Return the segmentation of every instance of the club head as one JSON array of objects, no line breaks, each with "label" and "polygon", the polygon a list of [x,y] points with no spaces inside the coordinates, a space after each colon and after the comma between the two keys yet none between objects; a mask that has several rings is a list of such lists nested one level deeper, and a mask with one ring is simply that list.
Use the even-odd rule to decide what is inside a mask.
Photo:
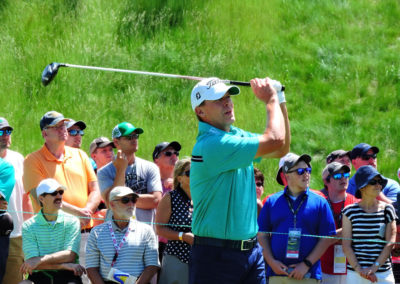
[{"label": "club head", "polygon": [[42,77],[41,80],[43,85],[46,86],[52,81],[57,74],[58,72],[59,67],[61,67],[65,66],[65,64],[55,63],[57,62],[53,62],[48,65],[45,68],[42,73]]}]

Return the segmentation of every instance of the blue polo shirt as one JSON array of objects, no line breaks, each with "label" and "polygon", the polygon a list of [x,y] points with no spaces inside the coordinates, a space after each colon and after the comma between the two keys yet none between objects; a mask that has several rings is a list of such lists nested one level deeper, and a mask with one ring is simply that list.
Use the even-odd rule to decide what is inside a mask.
[{"label": "blue polo shirt", "polygon": [[253,160],[258,149],[259,142],[257,134],[250,133],[232,126],[228,133],[203,122],[199,122],[199,132],[196,143],[193,149],[190,178],[191,193],[194,207],[192,223],[192,232],[198,236],[236,240],[248,239],[254,237],[258,231],[257,224],[257,214],[255,182],[253,168]]},{"label": "blue polo shirt", "polygon": [[[296,228],[301,228],[301,234],[324,236],[336,235],[336,230],[333,216],[328,203],[325,198],[307,189],[304,193],[300,194],[294,201],[290,198],[286,189],[270,196],[262,209],[258,218],[258,224],[261,232],[277,232],[286,234],[272,234],[270,238],[270,245],[274,258],[287,265],[295,264],[303,261],[309,255],[321,238],[301,236],[300,242],[299,259],[293,259],[286,258],[286,253],[288,241],[288,235],[289,229],[294,227],[294,216],[289,206],[285,195],[288,196],[294,211],[295,211],[302,201],[305,198],[300,208],[297,213],[297,221]],[[321,280],[321,270],[320,259],[310,269],[311,278]],[[280,276],[275,274],[271,268],[267,265],[267,276]]]},{"label": "blue polo shirt", "polygon": [[[383,194],[393,202],[397,202],[397,195],[400,191],[400,187],[398,183],[394,180],[389,178],[383,177],[388,180],[387,185],[382,190]],[[354,175],[349,181],[347,192],[353,195],[355,195],[356,189],[356,185]]]}]

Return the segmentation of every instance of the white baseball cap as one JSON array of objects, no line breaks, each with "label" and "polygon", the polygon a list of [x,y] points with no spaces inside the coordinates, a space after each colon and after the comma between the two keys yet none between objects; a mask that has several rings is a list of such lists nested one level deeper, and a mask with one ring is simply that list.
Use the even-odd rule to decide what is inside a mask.
[{"label": "white baseball cap", "polygon": [[208,100],[217,100],[221,98],[228,92],[232,95],[237,95],[240,93],[240,89],[236,86],[232,85],[230,86],[226,85],[223,81],[215,77],[204,79],[195,85],[191,93],[191,101],[193,111],[196,107],[200,105],[203,101]]},{"label": "white baseball cap", "polygon": [[48,193],[50,194],[61,188],[61,189],[66,190],[66,187],[57,182],[55,179],[48,178],[41,181],[36,189],[37,198],[38,197],[44,193]]},{"label": "white baseball cap", "polygon": [[118,197],[122,197],[133,194],[134,195],[137,197],[139,197],[140,196],[131,189],[131,188],[124,186],[118,186],[114,188],[113,188],[110,193],[109,196],[109,200],[112,201],[116,199]]}]

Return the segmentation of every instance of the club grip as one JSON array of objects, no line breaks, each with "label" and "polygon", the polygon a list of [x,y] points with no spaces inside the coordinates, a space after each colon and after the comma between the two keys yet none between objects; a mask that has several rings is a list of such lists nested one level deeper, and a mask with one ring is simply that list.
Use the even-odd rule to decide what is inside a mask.
[{"label": "club grip", "polygon": [[[229,81],[229,84],[243,86],[250,86],[250,82],[236,81]],[[282,85],[280,90],[276,90],[279,91],[285,91],[285,87],[286,86]]]}]

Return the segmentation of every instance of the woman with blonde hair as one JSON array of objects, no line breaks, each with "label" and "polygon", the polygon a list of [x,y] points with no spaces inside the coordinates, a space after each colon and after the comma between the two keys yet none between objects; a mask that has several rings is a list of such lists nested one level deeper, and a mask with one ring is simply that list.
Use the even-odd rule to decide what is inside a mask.
[{"label": "woman with blonde hair", "polygon": [[189,268],[188,264],[189,258],[190,248],[193,243],[194,236],[191,230],[192,214],[193,208],[190,191],[190,167],[191,163],[188,157],[177,162],[174,169],[174,189],[166,194],[159,203],[156,214],[156,231],[158,235],[168,239],[162,262],[159,284],[186,284],[189,280]]}]

